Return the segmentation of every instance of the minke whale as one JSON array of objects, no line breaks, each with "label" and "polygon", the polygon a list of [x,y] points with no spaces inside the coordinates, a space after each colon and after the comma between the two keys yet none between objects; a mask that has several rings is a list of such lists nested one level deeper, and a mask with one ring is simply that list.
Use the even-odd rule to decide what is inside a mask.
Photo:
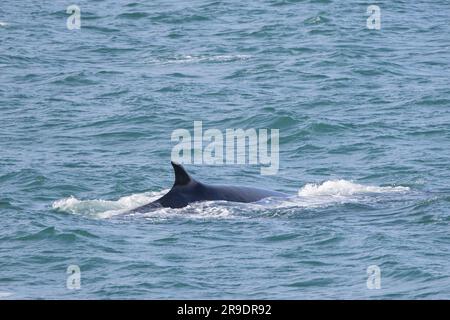
[{"label": "minke whale", "polygon": [[235,186],[219,185],[211,185],[200,182],[191,177],[183,167],[182,165],[171,161],[173,167],[175,176],[175,181],[170,191],[160,198],[150,203],[135,209],[131,212],[148,212],[149,209],[161,207],[172,208],[182,208],[194,202],[207,201],[216,201],[220,200],[225,201],[247,203],[255,202],[268,197],[286,197],[289,195],[279,192],[256,188]]}]

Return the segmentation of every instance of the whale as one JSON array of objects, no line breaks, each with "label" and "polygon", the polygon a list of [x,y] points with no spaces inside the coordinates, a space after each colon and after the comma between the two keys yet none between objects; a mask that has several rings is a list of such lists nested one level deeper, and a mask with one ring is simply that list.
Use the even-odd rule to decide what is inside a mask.
[{"label": "whale", "polygon": [[147,212],[152,209],[161,207],[168,208],[183,208],[194,202],[211,201],[224,201],[246,203],[256,202],[265,198],[274,197],[287,197],[288,195],[280,192],[251,187],[224,185],[214,185],[203,183],[191,177],[181,164],[172,161],[171,164],[174,170],[175,180],[171,189],[164,195],[160,198],[150,203],[132,210],[132,212],[137,213]]}]

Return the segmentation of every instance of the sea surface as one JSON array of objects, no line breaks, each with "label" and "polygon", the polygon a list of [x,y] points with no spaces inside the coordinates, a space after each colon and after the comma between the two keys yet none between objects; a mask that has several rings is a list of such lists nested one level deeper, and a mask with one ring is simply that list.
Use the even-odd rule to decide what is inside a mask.
[{"label": "sea surface", "polygon": [[[290,0],[234,1],[139,1],[127,0],[103,1],[26,1],[1,0],[0,11],[0,299],[386,299],[450,299],[450,4],[447,0],[385,1]],[[139,214],[126,213],[164,194],[173,184],[171,133],[178,128],[193,130],[193,121],[203,121],[203,129],[254,128],[280,129],[279,171],[274,175],[260,175],[260,165],[218,165],[184,164],[188,171],[202,182],[263,187],[292,195],[286,200],[269,199],[255,204],[216,202],[197,203],[182,209],[161,209]],[[81,8],[81,29],[68,30],[66,8],[73,3]],[[381,29],[367,28],[367,7],[372,4],[380,6]],[[70,265],[78,266],[81,273],[70,274]]]}]

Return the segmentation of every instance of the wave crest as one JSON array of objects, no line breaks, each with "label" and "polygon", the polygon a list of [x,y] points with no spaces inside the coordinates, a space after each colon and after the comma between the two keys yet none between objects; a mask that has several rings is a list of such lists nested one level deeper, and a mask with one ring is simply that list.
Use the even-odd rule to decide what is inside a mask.
[{"label": "wave crest", "polygon": [[182,55],[169,58],[162,58],[156,59],[152,58],[147,60],[148,63],[153,64],[163,64],[161,65],[170,64],[176,64],[199,63],[203,62],[212,63],[223,63],[227,62],[244,61],[253,57],[250,55],[236,54],[238,55],[218,55],[214,56],[202,55]]}]

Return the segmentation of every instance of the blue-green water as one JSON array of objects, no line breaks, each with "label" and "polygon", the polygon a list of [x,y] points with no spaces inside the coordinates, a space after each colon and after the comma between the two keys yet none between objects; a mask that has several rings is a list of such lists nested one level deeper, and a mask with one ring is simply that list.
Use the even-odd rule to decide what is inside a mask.
[{"label": "blue-green water", "polygon": [[[381,9],[381,30],[369,30],[366,25],[368,2],[323,0],[205,1],[149,1],[145,4],[127,0],[105,1],[75,1],[81,9],[81,30],[66,29],[67,8],[71,1],[0,1],[0,298],[102,298],[217,298],[330,299],[450,298],[450,4],[445,0],[421,1],[377,1]],[[277,175],[261,176],[258,165],[186,166],[201,181],[264,187],[298,196],[286,201],[261,204],[199,203],[180,210],[164,209],[134,216],[123,212],[160,196],[173,184],[171,165],[172,131],[178,128],[192,129],[194,120],[203,121],[204,128],[278,128],[280,132],[280,169]],[[74,264],[81,268],[81,290],[66,289],[67,267]],[[373,264],[381,269],[381,289],[368,289],[366,269]]]}]

